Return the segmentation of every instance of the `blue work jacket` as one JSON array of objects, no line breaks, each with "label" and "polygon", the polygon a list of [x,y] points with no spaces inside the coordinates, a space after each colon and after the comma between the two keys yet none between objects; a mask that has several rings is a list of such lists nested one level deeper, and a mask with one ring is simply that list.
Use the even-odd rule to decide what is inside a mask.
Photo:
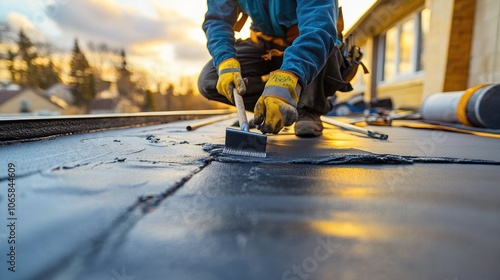
[{"label": "blue work jacket", "polygon": [[252,21],[252,29],[259,31],[266,35],[286,38],[286,29],[298,23],[299,36],[293,41],[292,45],[286,48],[283,59],[283,63],[280,69],[294,73],[299,79],[299,84],[303,87],[309,83],[319,72],[323,67],[331,51],[340,41],[337,37],[337,32],[336,28],[338,5],[336,0],[207,0],[208,9],[206,13],[203,28],[207,37],[207,47],[213,59],[216,69],[222,61],[229,58],[236,58],[234,32],[233,27],[237,19],[240,10],[248,14]]}]

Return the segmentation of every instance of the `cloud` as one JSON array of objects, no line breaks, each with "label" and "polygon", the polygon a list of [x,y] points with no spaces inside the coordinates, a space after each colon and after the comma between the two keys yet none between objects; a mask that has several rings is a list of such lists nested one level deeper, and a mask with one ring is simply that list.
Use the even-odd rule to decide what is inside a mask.
[{"label": "cloud", "polygon": [[[114,47],[123,47],[130,51],[138,50],[143,46],[155,44],[159,45],[170,44],[175,46],[175,56],[179,59],[206,58],[206,55],[200,55],[200,50],[205,47],[204,42],[193,40],[185,35],[200,28],[199,24],[191,19],[181,15],[172,10],[160,9],[155,9],[157,15],[151,16],[136,11],[130,6],[119,5],[111,0],[90,0],[88,1],[70,1],[66,4],[60,4],[56,7],[50,5],[46,7],[46,14],[66,33],[72,34],[80,39],[97,43],[104,42]],[[143,2],[137,5],[148,5]]]},{"label": "cloud", "polygon": [[17,33],[19,30],[23,30],[30,38],[33,42],[45,42],[46,40],[45,36],[38,29],[25,15],[15,12],[11,12],[7,15],[7,19],[6,21],[12,29],[14,31]]},{"label": "cloud", "polygon": [[205,45],[195,44],[197,43],[190,43],[192,44],[176,45],[174,51],[174,52],[176,56],[184,60],[196,61],[203,60],[209,60],[210,57]]},{"label": "cloud", "polygon": [[[182,0],[182,6],[171,1],[157,0],[88,0],[84,1],[66,0],[5,0],[1,4],[0,19],[2,14],[9,15],[11,25],[16,32],[20,26],[33,31],[27,32],[30,38],[35,38],[34,35],[40,36],[60,49],[68,50],[72,48],[74,38],[78,39],[82,48],[86,50],[90,41],[96,46],[104,43],[113,49],[122,48],[126,50],[128,60],[131,67],[147,69],[158,76],[174,80],[180,77],[198,74],[202,67],[210,58],[206,45],[206,39],[201,27],[207,5],[199,0]],[[91,54],[88,59],[94,59]]]}]

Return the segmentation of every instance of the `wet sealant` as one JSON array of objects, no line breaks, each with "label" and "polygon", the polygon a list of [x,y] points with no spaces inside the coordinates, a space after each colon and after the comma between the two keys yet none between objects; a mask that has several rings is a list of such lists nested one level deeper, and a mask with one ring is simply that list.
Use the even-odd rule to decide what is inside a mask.
[{"label": "wet sealant", "polygon": [[281,155],[276,153],[268,153],[266,158],[245,156],[236,156],[223,153],[223,145],[217,145],[209,144],[204,146],[204,150],[210,153],[210,156],[216,161],[224,163],[256,163],[279,164],[299,164],[322,165],[362,164],[415,164],[413,163],[469,164],[500,165],[500,161],[464,158],[442,157],[410,156],[387,154],[377,154],[355,149],[339,149],[329,155],[305,157],[297,157]]}]

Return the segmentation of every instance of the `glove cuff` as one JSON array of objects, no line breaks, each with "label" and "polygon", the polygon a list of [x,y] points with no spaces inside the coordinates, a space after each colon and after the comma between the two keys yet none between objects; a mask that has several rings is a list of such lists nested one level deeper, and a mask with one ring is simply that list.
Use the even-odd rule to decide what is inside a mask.
[{"label": "glove cuff", "polygon": [[272,96],[281,99],[290,104],[296,107],[299,99],[301,89],[297,82],[298,78],[292,73],[285,71],[281,70],[277,70],[270,73],[269,81],[267,82],[262,96]]},{"label": "glove cuff", "polygon": [[229,58],[221,62],[218,68],[218,72],[219,76],[225,73],[227,73],[240,72],[241,70],[240,64],[237,59],[233,58]]}]

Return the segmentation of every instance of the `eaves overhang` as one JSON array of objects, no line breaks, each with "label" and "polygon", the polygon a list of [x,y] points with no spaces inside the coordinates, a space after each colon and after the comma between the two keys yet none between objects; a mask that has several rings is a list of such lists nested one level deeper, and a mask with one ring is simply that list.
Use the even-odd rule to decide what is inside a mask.
[{"label": "eaves overhang", "polygon": [[425,0],[378,0],[344,35],[345,38],[353,34],[357,45],[361,45],[365,43],[368,38],[377,36],[415,10],[425,5]]}]

